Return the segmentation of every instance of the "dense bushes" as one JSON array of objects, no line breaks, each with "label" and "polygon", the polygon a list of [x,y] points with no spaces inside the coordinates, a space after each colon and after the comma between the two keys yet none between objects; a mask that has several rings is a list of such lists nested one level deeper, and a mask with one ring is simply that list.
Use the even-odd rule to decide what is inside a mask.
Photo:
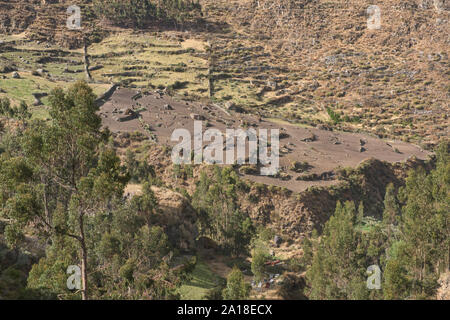
[{"label": "dense bushes", "polygon": [[[450,214],[448,193],[450,181],[449,142],[443,142],[437,151],[436,168],[430,172],[426,172],[422,167],[410,172],[405,185],[396,190],[393,184],[387,186],[384,204],[383,220],[379,221],[369,219],[363,215],[362,206],[357,210],[353,202],[346,202],[343,206],[338,202],[335,213],[327,222],[320,240],[304,241],[304,251],[308,253],[304,260],[308,270],[307,275],[310,289],[309,297],[315,299],[424,299],[433,298],[438,285],[437,280],[442,273],[448,272],[450,261],[449,250]],[[371,265],[378,265],[381,271],[381,289],[371,291],[366,287],[367,269]]]},{"label": "dense bushes", "polygon": [[236,256],[245,253],[252,237],[254,232],[254,227],[248,213],[240,211],[238,200],[238,192],[243,190],[245,187],[235,172],[230,168],[222,168],[215,166],[212,178],[208,177],[205,172],[202,172],[195,191],[192,197],[192,205],[198,211],[199,217],[199,224],[200,233],[211,238],[218,243],[221,248],[226,252]]},{"label": "dense bushes", "polygon": [[200,6],[198,1],[188,0],[94,0],[94,7],[95,11],[98,15],[106,18],[115,24],[120,25],[124,25],[134,27],[143,27],[156,21],[163,22],[180,23],[192,17],[199,12]]},{"label": "dense bushes", "polygon": [[[101,130],[101,120],[97,113],[98,109],[92,89],[84,82],[77,82],[65,91],[60,88],[54,89],[49,95],[51,122],[28,120],[24,130],[19,130],[0,136],[3,151],[0,155],[0,218],[6,226],[0,233],[0,240],[16,251],[24,248],[26,237],[33,236],[33,242],[45,246],[45,256],[32,266],[27,278],[20,273],[27,270],[18,269],[13,265],[4,269],[0,262],[0,296],[4,298],[31,298],[89,299],[172,299],[178,297],[176,290],[191,267],[190,263],[182,263],[176,270],[169,265],[174,250],[164,229],[153,222],[158,218],[158,202],[148,182],[143,184],[142,194],[134,196],[129,202],[122,196],[130,177],[144,182],[147,177],[153,178],[153,169],[137,161],[132,153],[127,154],[126,167],[122,166],[107,130]],[[72,265],[80,266],[81,276],[80,291],[70,291],[67,286],[67,268]],[[2,101],[3,110],[10,110],[9,103]],[[2,251],[0,246],[0,261],[2,261]],[[20,290],[8,290],[15,286]]]}]

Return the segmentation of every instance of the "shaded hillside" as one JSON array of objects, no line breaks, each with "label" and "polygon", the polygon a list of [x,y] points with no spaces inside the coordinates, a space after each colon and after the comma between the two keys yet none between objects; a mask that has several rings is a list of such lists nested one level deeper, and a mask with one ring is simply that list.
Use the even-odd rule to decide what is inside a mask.
[{"label": "shaded hillside", "polygon": [[[421,166],[428,170],[433,166],[434,159],[425,161],[412,157],[406,161],[394,163],[373,159],[369,159],[362,162],[355,168],[340,168],[333,170],[338,180],[332,186],[313,186],[301,192],[294,192],[282,187],[250,181],[248,176],[240,176],[241,185],[238,194],[240,210],[248,214],[256,224],[266,226],[294,242],[308,235],[315,229],[320,232],[326,222],[335,210],[337,201],[353,201],[357,208],[360,203],[364,206],[364,215],[377,219],[381,218],[384,207],[383,203],[387,185],[392,182],[396,188],[404,185],[406,176],[410,170]],[[138,135],[128,135],[123,134],[115,136],[120,155],[125,159],[125,148],[134,152],[137,159],[148,162],[155,171],[157,179],[152,183],[192,196],[195,192],[202,173],[212,176],[214,172],[214,166],[203,165],[197,166],[186,165],[179,167],[173,166],[170,161],[170,155],[164,147],[153,145],[142,146],[139,142]]]},{"label": "shaded hillside", "polygon": [[246,201],[242,201],[242,208],[248,211],[254,220],[269,225],[282,234],[285,234],[292,239],[301,238],[316,229],[320,232],[323,226],[335,209],[337,201],[353,201],[357,207],[361,202],[364,208],[364,215],[380,219],[384,208],[383,202],[386,191],[386,186],[391,182],[397,187],[404,185],[407,172],[420,166],[430,169],[431,163],[412,158],[404,163],[390,164],[386,162],[372,159],[362,162],[358,167],[337,172],[340,177],[341,183],[328,187],[312,187],[305,191],[297,194],[275,187],[269,187],[258,184],[253,184],[249,193],[244,196]]}]

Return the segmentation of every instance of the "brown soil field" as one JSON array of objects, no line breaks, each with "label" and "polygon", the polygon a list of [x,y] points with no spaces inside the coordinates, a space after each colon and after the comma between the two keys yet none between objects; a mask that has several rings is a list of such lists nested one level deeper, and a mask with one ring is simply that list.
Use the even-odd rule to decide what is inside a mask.
[{"label": "brown soil field", "polygon": [[[256,182],[283,187],[296,192],[300,192],[312,186],[325,186],[335,184],[335,180],[333,170],[340,167],[354,167],[367,158],[373,158],[393,163],[404,161],[413,156],[422,159],[426,159],[430,153],[417,146],[400,141],[383,140],[366,134],[332,131],[328,128],[303,127],[270,119],[261,118],[257,116],[224,109],[213,104],[206,104],[177,100],[160,92],[150,91],[144,92],[119,87],[101,107],[100,112],[104,126],[109,128],[113,133],[132,132],[138,131],[145,134],[159,144],[173,146],[178,142],[172,142],[170,138],[174,129],[183,128],[190,130],[192,137],[194,122],[190,115],[195,114],[203,118],[203,133],[206,129],[213,128],[219,129],[225,135],[225,129],[253,128],[258,129],[280,129],[280,161],[281,173],[278,177],[263,176],[256,174],[247,174],[240,171],[243,177]],[[301,173],[291,170],[293,162],[307,163],[307,168]],[[129,120],[119,119],[126,117],[127,112],[137,115]],[[309,176],[308,181],[303,180],[305,176]],[[204,141],[204,145],[209,144]]]}]

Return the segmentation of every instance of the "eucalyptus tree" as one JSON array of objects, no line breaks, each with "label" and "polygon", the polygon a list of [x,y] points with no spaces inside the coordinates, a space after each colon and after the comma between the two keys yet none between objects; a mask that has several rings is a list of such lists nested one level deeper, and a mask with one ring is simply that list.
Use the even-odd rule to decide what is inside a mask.
[{"label": "eucalyptus tree", "polygon": [[1,214],[8,222],[5,231],[6,239],[11,246],[17,246],[27,231],[47,238],[52,242],[68,238],[72,239],[78,250],[78,257],[81,263],[82,299],[88,299],[88,254],[85,227],[85,218],[103,210],[108,210],[112,198],[121,196],[127,180],[114,149],[106,144],[108,136],[107,132],[101,130],[101,119],[96,113],[98,109],[92,89],[84,82],[77,82],[66,91],[60,88],[54,89],[49,96],[51,121],[47,123],[41,121],[31,122],[20,136],[20,147],[14,153],[2,154],[0,161],[0,195]]}]

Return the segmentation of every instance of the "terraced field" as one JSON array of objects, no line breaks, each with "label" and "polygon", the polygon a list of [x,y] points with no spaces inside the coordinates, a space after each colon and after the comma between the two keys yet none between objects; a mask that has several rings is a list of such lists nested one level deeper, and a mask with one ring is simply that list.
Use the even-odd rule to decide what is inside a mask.
[{"label": "terraced field", "polygon": [[[116,136],[135,134],[137,132],[159,145],[172,146],[178,142],[171,141],[171,134],[178,128],[188,129],[194,136],[194,118],[203,120],[203,130],[214,128],[225,134],[226,129],[278,129],[280,133],[280,170],[276,176],[262,176],[258,166],[246,164],[238,167],[240,175],[252,181],[282,187],[297,192],[301,192],[312,186],[327,186],[338,183],[337,169],[357,166],[361,161],[371,158],[392,162],[402,162],[413,156],[425,160],[430,153],[412,144],[396,140],[388,141],[362,134],[333,131],[325,127],[317,128],[295,125],[275,119],[266,119],[231,108],[227,110],[216,104],[205,104],[197,102],[178,101],[160,91],[143,91],[138,89],[118,88],[99,109],[104,126],[109,128]],[[159,167],[163,163],[167,164],[171,163],[169,151],[163,158],[158,158],[154,164]],[[204,140],[204,147],[211,142]],[[248,149],[245,156],[248,157]]]},{"label": "terraced field", "polygon": [[[125,32],[105,38],[101,43],[92,45],[89,49],[91,65],[92,83],[95,93],[99,95],[105,91],[111,83],[119,83],[130,87],[143,88],[163,88],[172,87],[178,94],[198,98],[206,97],[207,86],[205,61],[201,56],[203,52],[202,42],[193,40],[185,42],[177,40],[167,40],[160,37]],[[9,97],[17,104],[22,100],[30,104],[34,103],[33,93],[46,93],[56,86],[65,87],[68,83],[85,78],[83,56],[82,49],[73,50],[63,49],[56,45],[45,44],[25,39],[24,35],[8,36],[2,40],[0,58],[0,68],[3,72],[0,76],[0,95],[5,95]],[[39,114],[43,113],[47,100],[42,98],[43,107],[33,109]],[[18,72],[19,78],[15,78],[14,72]]]},{"label": "terraced field", "polygon": [[[222,104],[236,104],[248,112],[310,126],[327,124],[344,131],[367,132],[382,138],[395,138],[420,144],[427,149],[448,135],[448,120],[450,91],[448,50],[449,46],[449,12],[445,2],[435,4],[431,1],[377,2],[381,12],[381,28],[373,31],[367,27],[367,2],[355,0],[351,2],[334,1],[250,0],[218,1],[202,0],[204,23],[200,29],[188,26],[178,31],[152,29],[137,31],[101,26],[91,18],[90,7],[82,5],[90,35],[100,41],[89,46],[93,85],[100,88],[105,84],[118,83],[133,88],[164,89],[187,100],[210,100]],[[52,4],[35,12],[25,6],[22,11],[30,16],[24,23],[29,25],[23,34],[3,36],[0,55],[1,88],[16,100],[34,101],[30,93],[83,78],[83,49],[69,49],[80,45],[81,33],[65,30],[65,4]],[[10,74],[16,69],[27,79],[19,88]],[[13,32],[21,29],[21,25],[5,24],[5,29]],[[36,78],[30,74],[37,70],[44,70],[44,77]],[[48,40],[50,28],[54,37]]]},{"label": "terraced field", "polygon": [[[335,127],[345,130],[370,132],[380,137],[395,137],[407,141],[421,142],[425,145],[435,143],[448,135],[449,92],[449,33],[450,29],[448,3],[436,1],[378,1],[381,19],[381,28],[373,31],[367,27],[369,2],[363,1],[294,1],[290,0],[268,1],[250,1],[204,1],[206,15],[215,21],[222,21],[230,26],[226,33],[217,33],[220,54],[219,65],[226,65],[228,79],[241,79],[249,84],[254,95],[241,96],[246,98],[248,105],[261,112],[299,123],[315,125],[325,122],[332,122]],[[249,42],[255,50],[240,51]],[[218,96],[224,97],[219,91]]]},{"label": "terraced field", "polygon": [[[264,0],[216,1],[202,0],[204,22],[201,28],[187,27],[181,30],[163,30],[153,29],[137,31],[100,25],[92,19],[90,6],[82,5],[90,37],[97,40],[87,48],[95,93],[100,93],[114,82],[132,88],[166,90],[170,95],[191,101],[211,101],[223,105],[236,105],[247,112],[296,124],[314,127],[328,125],[342,131],[363,132],[380,137],[413,142],[427,149],[449,135],[448,120],[450,91],[448,50],[450,42],[449,11],[444,2],[414,1],[394,2],[380,1],[381,27],[375,31],[367,27],[368,15],[366,1],[296,1],[288,0],[268,1]],[[21,100],[37,104],[32,93],[43,93],[58,85],[85,78],[82,48],[74,49],[84,34],[67,30],[64,23],[65,15],[64,4],[51,4],[34,11],[28,6],[23,7],[23,14],[30,17],[21,24],[4,22],[3,29],[10,32],[0,38],[0,95],[9,95],[16,104]],[[46,97],[42,97],[43,106],[33,109],[37,116],[45,118]],[[22,81],[12,78],[13,71],[18,71]],[[10,4],[1,2],[0,6],[6,7]]]}]

